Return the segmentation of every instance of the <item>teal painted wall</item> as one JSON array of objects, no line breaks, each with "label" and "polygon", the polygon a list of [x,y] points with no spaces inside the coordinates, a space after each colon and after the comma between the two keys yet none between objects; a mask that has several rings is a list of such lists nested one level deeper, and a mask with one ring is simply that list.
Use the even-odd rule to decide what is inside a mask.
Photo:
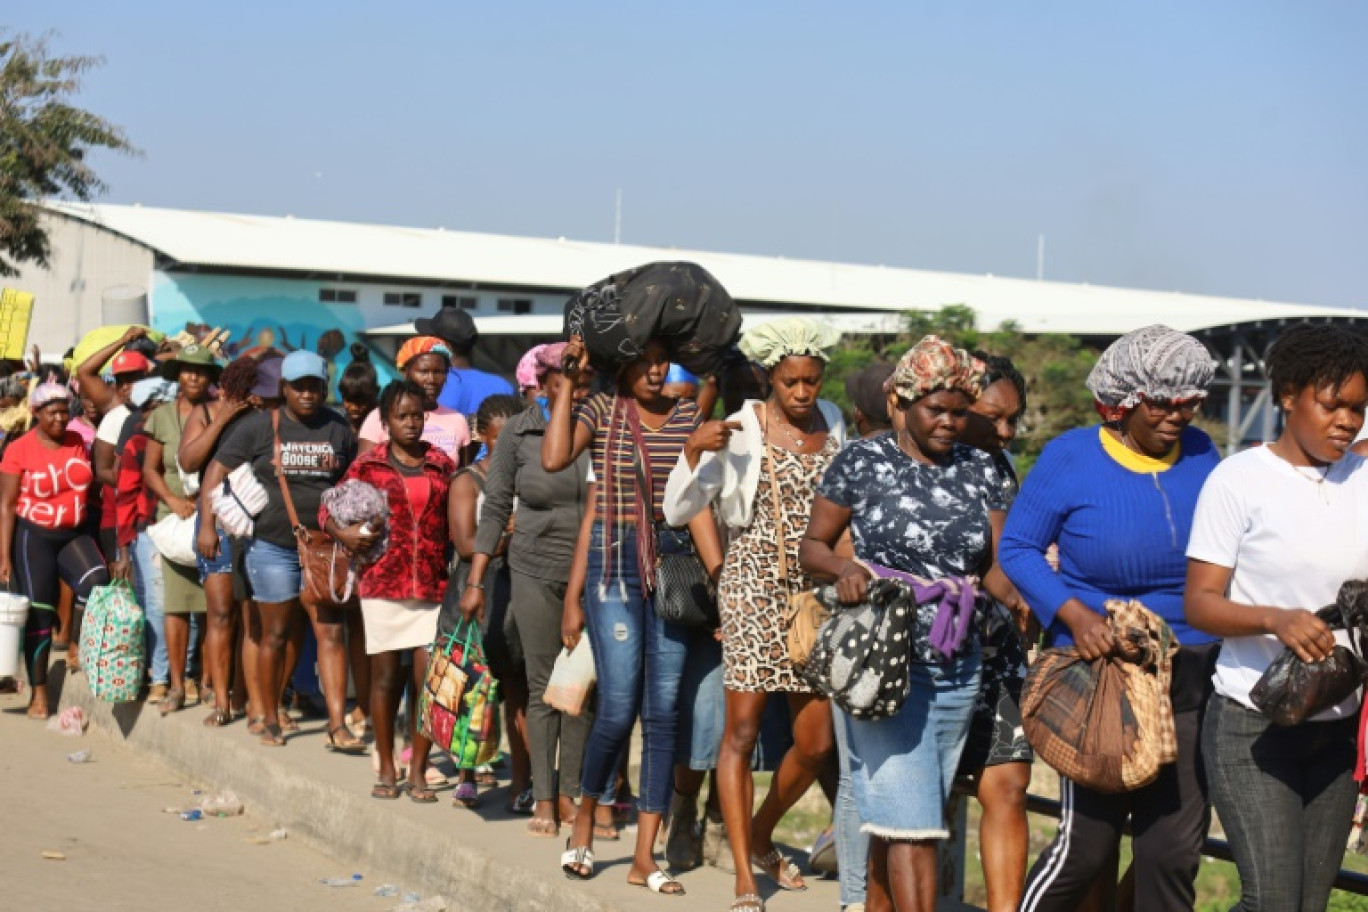
[{"label": "teal painted wall", "polygon": [[[150,298],[153,326],[172,335],[188,327],[223,327],[232,332],[224,351],[230,357],[273,348],[285,353],[302,348],[322,354],[332,367],[333,382],[329,391],[335,390],[335,380],[350,361],[349,345],[361,340],[356,333],[367,327],[362,307],[352,304],[332,305],[318,302],[319,282],[301,280],[155,272]],[[393,370],[377,353],[372,358],[382,385],[394,378]]]}]

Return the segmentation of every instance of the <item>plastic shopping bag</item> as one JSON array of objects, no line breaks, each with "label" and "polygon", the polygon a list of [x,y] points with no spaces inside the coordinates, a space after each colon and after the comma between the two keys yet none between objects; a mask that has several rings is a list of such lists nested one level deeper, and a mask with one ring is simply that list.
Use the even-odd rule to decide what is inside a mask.
[{"label": "plastic shopping bag", "polygon": [[137,602],[131,586],[127,581],[117,580],[106,586],[95,587],[85,609],[79,655],[92,695],[101,700],[112,702],[136,701],[140,690],[146,664],[144,638],[145,616]]},{"label": "plastic shopping bag", "polygon": [[459,769],[469,769],[490,763],[499,756],[501,735],[498,683],[489,671],[478,623],[461,619],[445,639],[434,644],[430,652],[427,678],[419,700],[418,715],[422,732],[438,747],[451,755]]},{"label": "plastic shopping bag", "polygon": [[596,680],[596,670],[588,636],[582,635],[573,651],[563,649],[555,661],[543,700],[553,708],[570,715],[579,715],[583,710],[590,692]]}]

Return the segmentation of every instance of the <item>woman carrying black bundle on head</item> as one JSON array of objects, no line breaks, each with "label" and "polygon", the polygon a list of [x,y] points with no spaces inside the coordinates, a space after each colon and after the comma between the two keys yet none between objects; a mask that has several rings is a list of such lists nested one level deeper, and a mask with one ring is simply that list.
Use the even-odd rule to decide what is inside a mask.
[{"label": "woman carrying black bundle on head", "polygon": [[1303,323],[1285,329],[1265,358],[1274,397],[1284,414],[1284,429],[1276,440],[1230,457],[1212,472],[1199,498],[1188,550],[1185,609],[1191,625],[1223,638],[1202,736],[1202,751],[1215,808],[1226,831],[1241,880],[1240,912],[1318,912],[1327,906],[1351,825],[1356,793],[1354,774],[1360,693],[1357,689],[1337,704],[1297,725],[1278,726],[1257,709],[1250,691],[1285,647],[1305,663],[1325,659],[1336,646],[1349,646],[1348,633],[1331,631],[1312,611],[1334,602],[1345,581],[1368,579],[1368,463],[1350,448],[1363,425],[1368,396],[1368,343],[1354,331],[1333,325]]},{"label": "woman carrying black bundle on head", "polygon": [[[685,634],[655,613],[653,602],[657,548],[665,543],[677,548],[684,530],[655,530],[664,520],[662,507],[666,479],[699,418],[695,402],[663,398],[662,389],[669,365],[664,342],[650,339],[640,355],[618,369],[615,392],[592,396],[577,406],[574,401],[575,379],[590,363],[581,338],[572,336],[566,348],[565,363],[542,444],[541,464],[548,473],[567,469],[586,451],[591,451],[599,493],[592,505],[592,528],[587,549],[576,549],[575,560],[587,575],[583,592],[567,591],[562,627],[566,647],[573,647],[586,624],[598,672],[598,706],[583,765],[583,798],[561,868],[573,880],[593,877],[594,813],[600,802],[611,803],[620,760],[640,710],[644,740],[636,849],[627,882],[667,895],[683,895],[684,887],[660,870],[652,854],[656,836],[670,801],[679,685],[686,657]],[[720,553],[704,557],[705,565],[720,563]]]}]

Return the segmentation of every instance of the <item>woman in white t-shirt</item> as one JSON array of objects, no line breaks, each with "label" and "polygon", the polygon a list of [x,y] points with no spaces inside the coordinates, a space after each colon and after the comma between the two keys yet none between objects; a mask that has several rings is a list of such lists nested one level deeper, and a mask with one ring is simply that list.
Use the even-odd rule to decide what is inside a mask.
[{"label": "woman in white t-shirt", "polygon": [[1349,449],[1363,424],[1368,395],[1368,341],[1343,327],[1304,323],[1285,330],[1268,352],[1267,368],[1286,421],[1278,440],[1231,457],[1213,471],[1200,495],[1189,544],[1185,612],[1191,626],[1225,637],[1214,676],[1215,690],[1204,722],[1202,749],[1214,805],[1226,831],[1241,879],[1242,898],[1237,910],[1311,911],[1325,909],[1348,837],[1357,789],[1353,778],[1360,693],[1297,726],[1277,726],[1254,707],[1249,690],[1286,645],[1304,661],[1322,660],[1337,643],[1348,645],[1347,634],[1334,632],[1312,612],[1334,601],[1345,580],[1368,578],[1368,463]]}]

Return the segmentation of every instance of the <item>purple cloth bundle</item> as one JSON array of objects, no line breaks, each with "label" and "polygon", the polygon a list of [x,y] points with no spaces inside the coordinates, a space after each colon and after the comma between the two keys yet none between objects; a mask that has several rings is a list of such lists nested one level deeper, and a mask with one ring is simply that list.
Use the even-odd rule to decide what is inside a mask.
[{"label": "purple cloth bundle", "polygon": [[979,591],[975,579],[968,577],[952,577],[930,580],[867,561],[860,561],[861,565],[870,571],[875,578],[899,580],[909,586],[918,605],[935,605],[936,611],[928,638],[931,647],[948,659],[961,649],[974,623],[975,611]]}]

